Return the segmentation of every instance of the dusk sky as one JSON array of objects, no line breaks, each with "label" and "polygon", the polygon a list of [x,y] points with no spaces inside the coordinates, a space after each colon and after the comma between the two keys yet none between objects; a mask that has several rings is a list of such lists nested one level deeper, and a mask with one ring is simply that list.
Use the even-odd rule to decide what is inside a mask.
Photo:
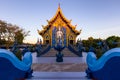
[{"label": "dusk sky", "polygon": [[77,38],[86,39],[91,36],[94,38],[100,38],[105,39],[109,36],[116,35],[116,36],[120,36],[120,0],[0,0],[0,19],[9,23],[15,24],[23,28],[27,31],[30,31],[30,36],[26,37],[24,41],[24,42],[35,43],[36,43],[38,38],[41,38],[39,34],[38,36],[37,29],[41,30],[42,28],[41,24],[42,25],[47,25],[47,21],[45,20],[50,20],[55,14],[58,7],[59,2],[60,4],[60,6],[65,17],[70,20],[71,18],[72,20],[71,24],[74,25],[78,24],[77,25],[76,29],[78,30],[82,29],[82,33]]}]

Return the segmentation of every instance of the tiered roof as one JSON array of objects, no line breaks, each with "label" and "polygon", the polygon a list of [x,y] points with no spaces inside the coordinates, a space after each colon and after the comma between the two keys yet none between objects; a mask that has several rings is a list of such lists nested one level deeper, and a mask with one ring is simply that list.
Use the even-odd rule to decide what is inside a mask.
[{"label": "tiered roof", "polygon": [[76,24],[75,26],[71,25],[71,21],[73,20],[69,20],[66,18],[65,17],[62,12],[61,7],[60,9],[60,5],[59,4],[56,14],[52,17],[54,18],[52,18],[48,21],[47,19],[48,24],[45,26],[42,25],[43,29],[44,30],[39,31],[38,29],[38,33],[41,35],[42,35],[47,31],[56,20],[58,17],[59,15],[61,18],[73,32],[77,35],[79,35],[81,32],[81,30],[79,31],[74,28],[76,28]]}]

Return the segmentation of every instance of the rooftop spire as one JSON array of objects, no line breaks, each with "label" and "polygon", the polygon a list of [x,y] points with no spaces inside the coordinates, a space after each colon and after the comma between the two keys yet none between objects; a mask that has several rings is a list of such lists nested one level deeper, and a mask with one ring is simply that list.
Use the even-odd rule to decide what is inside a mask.
[{"label": "rooftop spire", "polygon": [[60,2],[58,5],[58,8],[60,8]]}]

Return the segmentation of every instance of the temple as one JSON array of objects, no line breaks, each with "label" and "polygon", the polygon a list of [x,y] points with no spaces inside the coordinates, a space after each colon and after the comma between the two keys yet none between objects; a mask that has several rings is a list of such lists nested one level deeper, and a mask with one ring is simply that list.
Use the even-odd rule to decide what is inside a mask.
[{"label": "temple", "polygon": [[67,47],[69,44],[75,45],[76,43],[76,37],[81,33],[81,29],[80,31],[76,30],[76,24],[75,26],[71,25],[71,20],[69,20],[66,18],[65,17],[62,12],[61,7],[60,9],[60,5],[59,5],[55,15],[49,20],[47,20],[48,24],[45,26],[42,25],[43,30],[38,30],[39,36],[40,34],[43,38],[43,44],[50,44],[51,47],[54,47],[58,41],[59,37],[62,41],[62,45]]}]

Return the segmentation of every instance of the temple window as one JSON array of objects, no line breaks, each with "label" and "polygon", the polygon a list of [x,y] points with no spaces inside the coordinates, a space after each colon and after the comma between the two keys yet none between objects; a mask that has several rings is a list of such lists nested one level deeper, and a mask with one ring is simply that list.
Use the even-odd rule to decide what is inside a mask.
[{"label": "temple window", "polygon": [[73,40],[70,40],[70,44],[73,44]]},{"label": "temple window", "polygon": [[46,38],[48,41],[49,38],[47,34]]}]

